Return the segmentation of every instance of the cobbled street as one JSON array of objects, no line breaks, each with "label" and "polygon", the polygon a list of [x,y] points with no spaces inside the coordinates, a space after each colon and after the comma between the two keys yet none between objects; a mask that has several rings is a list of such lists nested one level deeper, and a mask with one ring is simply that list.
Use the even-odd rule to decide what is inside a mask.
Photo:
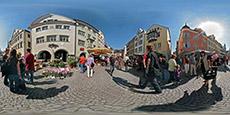
[{"label": "cobbled street", "polygon": [[132,87],[138,84],[139,78],[132,73],[115,70],[113,77],[108,74],[107,67],[102,67],[98,66],[95,70],[95,75],[91,78],[87,78],[86,74],[82,74],[75,70],[72,77],[66,78],[62,80],[57,79],[44,78],[38,75],[43,71],[41,70],[36,73],[35,82],[33,85],[27,85],[28,88],[26,92],[22,94],[15,94],[9,91],[8,87],[4,86],[2,77],[0,80],[0,114],[21,113],[69,113],[90,113],[97,112],[101,113],[128,114],[134,114],[157,112],[182,112],[207,114],[212,113],[230,113],[230,76],[229,72],[219,72],[218,75],[215,86],[210,86],[212,89],[207,91],[207,88],[202,86],[203,82],[202,78],[187,78],[187,80],[179,85],[168,85],[163,87],[163,92],[160,94],[155,94],[154,91],[147,87],[146,89],[142,90],[134,88]]}]

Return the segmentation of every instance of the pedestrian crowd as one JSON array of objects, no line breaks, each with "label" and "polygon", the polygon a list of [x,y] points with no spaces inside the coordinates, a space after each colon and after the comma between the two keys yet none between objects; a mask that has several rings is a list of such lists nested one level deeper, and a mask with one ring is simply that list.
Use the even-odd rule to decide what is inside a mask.
[{"label": "pedestrian crowd", "polygon": [[218,66],[222,65],[223,64],[228,64],[228,59],[224,58],[221,58],[216,52],[208,53],[204,51],[198,52],[194,52],[188,55],[180,56],[180,57],[173,54],[169,57],[171,58],[167,60],[165,56],[163,55],[159,55],[154,51],[152,46],[150,45],[149,44],[146,48],[147,50],[144,54],[143,56],[144,57],[140,56],[136,59],[132,60],[128,58],[124,58],[123,60],[120,56],[116,57],[113,55],[109,58],[110,64],[110,75],[112,76],[115,69],[115,68],[120,69],[122,69],[122,63],[124,63],[125,69],[127,71],[128,66],[137,66],[136,70],[143,71],[143,75],[139,76],[140,78],[138,88],[143,89],[147,86],[149,82],[153,87],[155,89],[156,93],[160,93],[162,92],[161,85],[163,85],[171,83],[176,84],[180,84],[182,80],[182,77],[192,78],[195,77],[197,78],[202,77],[204,80],[204,85],[208,87],[210,79],[211,80],[216,79]]},{"label": "pedestrian crowd", "polygon": [[32,84],[33,82],[33,75],[35,70],[34,65],[34,60],[35,62],[34,56],[31,52],[31,49],[27,49],[27,51],[25,57],[23,57],[14,49],[8,50],[10,49],[6,49],[3,56],[3,63],[1,63],[1,67],[2,77],[4,77],[4,84],[10,88],[10,91],[17,93],[18,93],[21,91],[26,90],[26,86],[25,83],[29,83]]}]

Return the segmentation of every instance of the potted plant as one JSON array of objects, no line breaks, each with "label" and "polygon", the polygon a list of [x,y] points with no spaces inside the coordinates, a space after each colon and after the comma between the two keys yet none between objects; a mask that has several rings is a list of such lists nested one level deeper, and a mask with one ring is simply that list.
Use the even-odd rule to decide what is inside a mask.
[{"label": "potted plant", "polygon": [[69,57],[67,61],[67,62],[70,67],[71,68],[76,67],[77,61],[76,62],[75,58],[71,57]]}]

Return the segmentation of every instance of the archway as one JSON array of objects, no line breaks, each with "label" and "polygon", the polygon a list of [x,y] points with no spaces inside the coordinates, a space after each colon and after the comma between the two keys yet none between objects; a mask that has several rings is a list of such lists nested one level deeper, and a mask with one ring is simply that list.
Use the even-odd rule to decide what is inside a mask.
[{"label": "archway", "polygon": [[67,60],[68,52],[66,50],[60,49],[62,50],[57,50],[54,55],[55,55],[56,60],[57,59],[60,59],[64,61],[65,63]]},{"label": "archway", "polygon": [[47,51],[40,51],[38,54],[38,59],[41,59],[45,61],[45,62],[49,62],[47,61],[51,59],[51,54]]}]

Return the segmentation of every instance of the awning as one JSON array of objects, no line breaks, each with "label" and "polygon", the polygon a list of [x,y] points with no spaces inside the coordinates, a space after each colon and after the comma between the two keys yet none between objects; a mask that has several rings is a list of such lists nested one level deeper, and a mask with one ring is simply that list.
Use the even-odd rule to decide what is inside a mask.
[{"label": "awning", "polygon": [[91,48],[93,49],[88,49],[89,54],[90,53],[93,53],[97,55],[100,54],[105,54],[112,53],[112,50],[107,48]]}]

